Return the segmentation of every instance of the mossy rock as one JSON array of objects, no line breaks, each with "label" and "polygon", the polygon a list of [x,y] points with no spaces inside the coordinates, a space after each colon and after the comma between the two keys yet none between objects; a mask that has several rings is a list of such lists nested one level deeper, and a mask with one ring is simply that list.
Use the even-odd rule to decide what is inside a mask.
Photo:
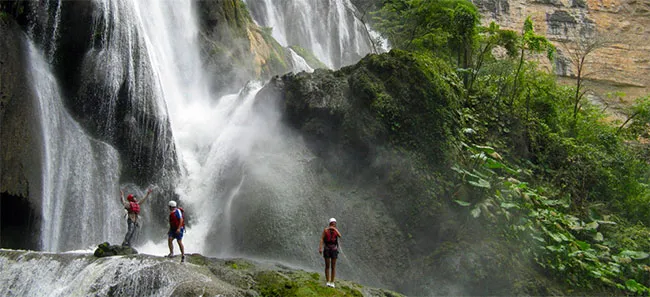
[{"label": "mossy rock", "polygon": [[281,296],[285,297],[298,296],[311,296],[315,297],[320,296],[352,296],[359,297],[364,296],[361,291],[360,287],[344,282],[339,282],[337,288],[333,288],[327,287],[317,274],[300,271],[263,271],[255,275],[255,279],[257,284],[255,289],[263,296]]},{"label": "mossy rock", "polygon": [[117,256],[124,255],[133,255],[138,254],[137,250],[129,246],[112,245],[111,246],[109,242],[105,242],[98,245],[98,248],[94,252],[94,256],[99,257]]}]

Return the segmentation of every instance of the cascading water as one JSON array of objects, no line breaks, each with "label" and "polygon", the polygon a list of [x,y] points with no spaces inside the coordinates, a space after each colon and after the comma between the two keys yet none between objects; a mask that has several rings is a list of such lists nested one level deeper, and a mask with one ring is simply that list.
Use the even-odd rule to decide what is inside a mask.
[{"label": "cascading water", "polygon": [[[210,94],[210,78],[203,69],[198,42],[198,29],[192,1],[122,0],[96,0],[94,31],[100,40],[84,59],[89,82],[101,81],[105,89],[101,96],[106,99],[101,108],[106,110],[107,121],[103,129],[115,129],[111,125],[119,95],[123,89],[127,90],[131,105],[170,124],[182,172],[176,191],[182,205],[191,216],[192,223],[184,240],[187,252],[215,256],[247,256],[279,260],[313,269],[321,265],[322,260],[316,251],[319,233],[328,217],[337,214],[348,216],[349,231],[357,221],[356,234],[368,233],[373,225],[363,223],[367,215],[351,214],[349,210],[360,205],[335,185],[335,181],[314,173],[314,155],[305,147],[300,138],[282,127],[279,112],[269,104],[261,109],[255,99],[262,84],[251,82],[238,93],[217,98]],[[52,178],[43,195],[49,199],[42,204],[49,212],[44,218],[44,225],[51,225],[52,230],[44,230],[50,251],[79,248],[107,240],[119,242],[125,228],[117,201],[117,157],[113,151],[111,155],[96,159],[109,163],[95,171],[93,178],[105,177],[111,180],[84,182],[72,191],[56,192],[62,186],[51,171],[65,166],[56,162],[65,158],[48,157],[48,172],[43,175]],[[285,28],[273,34],[285,45],[294,44],[310,49],[333,69],[354,62],[370,51],[365,30],[352,14],[347,0],[322,2],[310,1],[281,2],[247,1],[253,11],[262,4],[267,5],[275,28]],[[61,229],[63,225],[57,216],[65,212],[70,203],[57,197],[71,195],[85,198],[91,193],[103,198],[88,199],[97,202],[108,200],[109,204],[90,208],[110,211],[107,217],[88,215],[89,226],[109,226],[95,237],[83,239],[83,245],[67,245],[68,240],[77,234],[62,234],[50,231]],[[372,263],[361,263],[359,254],[351,251],[339,267],[344,276],[362,276],[365,280],[375,278]],[[166,238],[158,234],[149,236],[150,241],[136,248],[142,252],[160,255],[167,254]],[[383,210],[381,205],[364,206],[363,212],[375,219]],[[312,70],[292,50],[294,70]],[[68,131],[75,129],[46,124],[54,130]],[[95,84],[89,83],[81,86],[82,91],[92,88]],[[95,167],[89,159],[86,170]],[[154,213],[150,205],[143,213]],[[61,154],[59,145],[51,150]],[[163,125],[156,131],[167,133]],[[44,63],[34,67],[48,69]],[[83,140],[88,138],[76,135],[75,139]],[[83,180],[71,176],[68,180]],[[293,12],[279,14],[279,10]]]},{"label": "cascading water", "polygon": [[[159,84],[161,100],[166,104],[183,174],[176,190],[182,205],[191,214],[193,221],[184,240],[187,252],[196,252],[212,256],[245,256],[275,259],[307,267],[318,267],[322,261],[314,246],[318,241],[318,231],[326,217],[350,208],[353,202],[339,192],[321,188],[322,179],[314,175],[311,160],[316,159],[298,137],[284,130],[279,123],[280,113],[269,105],[261,109],[256,107],[255,97],[261,85],[251,82],[238,93],[217,98],[210,94],[209,78],[203,70],[198,43],[198,31],[191,1],[180,2],[123,0],[118,10],[112,11],[113,18],[121,18],[127,25],[138,28],[155,79]],[[358,258],[354,253],[350,253],[348,263],[341,264],[341,272],[373,279],[372,267],[362,263],[353,267]],[[138,247],[141,252],[161,255],[168,253],[164,236]],[[338,19],[330,15],[330,25],[342,26],[322,40],[336,40],[340,35],[351,36],[344,27],[348,22],[337,24]],[[336,55],[329,46],[316,55],[324,60]],[[326,10],[341,12],[341,1],[334,1]],[[348,47],[345,41],[338,44],[334,52]],[[299,67],[301,59],[296,57],[293,64]],[[114,5],[115,1],[105,1],[105,6]],[[276,21],[289,22],[278,17]],[[341,60],[332,64],[340,66]],[[297,70],[312,70],[306,67]]]},{"label": "cascading water", "polygon": [[[254,98],[261,85],[252,82],[238,94],[215,98],[209,93],[209,79],[203,71],[198,43],[198,30],[190,2],[133,1],[134,20],[140,24],[152,67],[160,83],[162,94],[167,105],[178,152],[185,171],[177,190],[180,197],[193,211],[194,224],[188,229],[189,234],[184,241],[190,251],[223,256],[236,254],[237,247],[232,244],[232,205],[240,187],[246,178],[243,167],[261,135],[269,135],[269,129],[278,123],[278,116],[260,119],[260,114],[253,111]],[[150,253],[163,254],[166,249],[166,242],[145,244],[143,250]],[[293,60],[297,70],[313,70],[297,54]],[[208,240],[211,236],[224,240]]]},{"label": "cascading water", "polygon": [[369,37],[370,31],[366,29],[365,25],[355,17],[355,9],[349,0],[329,0],[323,1],[301,0],[294,1],[274,0],[245,0],[253,17],[259,25],[273,28],[272,35],[283,46],[297,45],[310,50],[329,67],[335,69],[357,62],[361,58],[372,51],[372,45]]},{"label": "cascading water", "polygon": [[111,207],[114,203],[114,193],[118,180],[119,164],[116,151],[106,144],[93,140],[86,135],[81,128],[69,115],[63,106],[56,80],[49,71],[49,66],[33,44],[29,44],[29,64],[33,88],[38,100],[43,141],[43,177],[41,193],[42,201],[41,205],[43,219],[41,245],[45,251],[59,251],[89,247],[104,240],[115,239],[120,236],[114,232],[119,229],[118,224],[121,213],[118,209]]}]

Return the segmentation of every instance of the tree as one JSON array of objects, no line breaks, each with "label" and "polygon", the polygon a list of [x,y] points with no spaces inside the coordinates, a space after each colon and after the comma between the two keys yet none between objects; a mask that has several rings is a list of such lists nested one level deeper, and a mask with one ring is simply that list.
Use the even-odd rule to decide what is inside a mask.
[{"label": "tree", "polygon": [[479,47],[476,60],[471,73],[467,90],[471,92],[474,83],[483,65],[486,58],[490,55],[492,50],[497,46],[500,46],[506,49],[508,56],[513,57],[515,56],[517,51],[516,44],[518,40],[517,33],[511,30],[502,30],[496,23],[492,22],[486,27],[482,26],[478,28],[478,38]]},{"label": "tree", "polygon": [[639,132],[646,130],[646,124],[650,123],[650,95],[648,95],[643,97],[637,98],[634,105],[628,108],[629,109],[625,112],[627,119],[617,128],[617,135],[629,122],[634,121],[633,124]]},{"label": "tree", "polygon": [[514,104],[514,100],[517,93],[518,83],[519,76],[525,60],[525,52],[540,53],[545,51],[549,60],[552,60],[555,52],[555,48],[544,36],[536,34],[534,31],[533,23],[530,17],[527,17],[524,23],[521,39],[519,43],[520,54],[520,58],[514,78],[513,88],[512,91],[510,105]]},{"label": "tree", "polygon": [[573,114],[574,122],[577,121],[577,115],[580,110],[582,98],[586,92],[584,89],[584,79],[590,74],[585,71],[588,63],[587,57],[596,51],[607,46],[613,42],[613,38],[609,37],[598,31],[589,31],[584,27],[582,27],[573,31],[572,38],[565,40],[560,43],[570,60],[572,65],[576,70],[576,87],[573,99]]},{"label": "tree", "polygon": [[450,58],[454,57],[458,66],[462,67],[471,65],[471,58],[474,48],[474,42],[477,32],[476,28],[479,23],[479,16],[478,12],[472,3],[466,0],[386,0],[383,7],[374,15],[377,30],[386,36],[393,47],[411,51],[428,51],[440,55],[445,55]]},{"label": "tree", "polygon": [[[474,43],[477,32],[477,27],[480,21],[478,12],[474,6],[467,2],[459,2],[454,9],[451,15],[452,25],[450,29],[452,33],[451,44],[452,51],[455,51],[457,55],[457,65],[464,70],[469,69],[472,64],[471,60],[474,47]],[[469,75],[466,70],[463,73],[463,81],[466,88],[469,86]]]}]

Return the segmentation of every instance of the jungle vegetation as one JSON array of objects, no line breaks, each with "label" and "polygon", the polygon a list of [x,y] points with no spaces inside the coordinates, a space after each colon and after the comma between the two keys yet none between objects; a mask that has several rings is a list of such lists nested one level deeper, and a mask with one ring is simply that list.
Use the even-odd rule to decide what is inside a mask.
[{"label": "jungle vegetation", "polygon": [[[542,59],[553,60],[555,48],[545,37],[535,32],[533,23],[529,17],[518,31],[501,29],[498,24],[483,25],[476,7],[467,0],[386,0],[373,8],[371,23],[388,39],[392,47],[426,59],[436,59],[454,69],[460,83],[457,87],[460,96],[460,132],[451,166],[452,176],[434,178],[434,182],[443,185],[449,203],[465,210],[472,219],[495,228],[493,232],[505,241],[524,247],[518,256],[532,258],[538,267],[572,289],[628,295],[649,295],[650,207],[648,148],[647,144],[650,109],[647,97],[638,99],[636,104],[629,107],[628,120],[623,123],[607,120],[608,113],[584,100],[576,101],[576,86],[558,84],[554,75],[541,69],[537,63]],[[390,126],[401,127],[406,123],[394,122]],[[399,117],[390,117],[390,121],[405,121]]]}]

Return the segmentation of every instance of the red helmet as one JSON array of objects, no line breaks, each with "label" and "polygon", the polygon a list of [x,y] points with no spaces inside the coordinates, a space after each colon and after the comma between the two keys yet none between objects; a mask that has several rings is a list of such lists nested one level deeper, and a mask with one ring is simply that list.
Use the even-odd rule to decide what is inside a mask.
[{"label": "red helmet", "polygon": [[134,196],[131,194],[130,193],[127,197],[127,200],[130,201],[134,201]]}]

